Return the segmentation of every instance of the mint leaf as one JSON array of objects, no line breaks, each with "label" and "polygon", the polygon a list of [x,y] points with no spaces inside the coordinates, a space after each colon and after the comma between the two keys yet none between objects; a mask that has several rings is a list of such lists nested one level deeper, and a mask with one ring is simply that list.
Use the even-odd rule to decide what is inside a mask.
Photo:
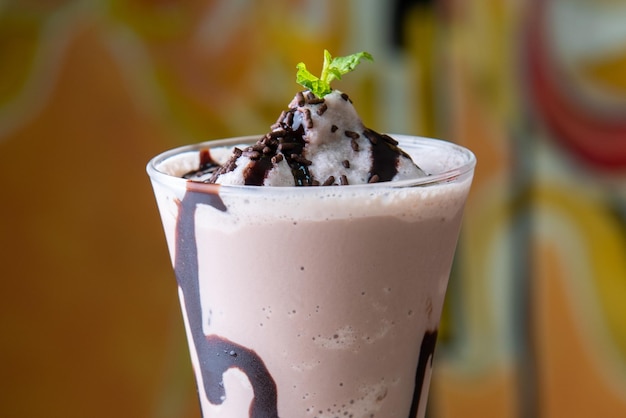
[{"label": "mint leaf", "polygon": [[303,86],[312,92],[318,97],[322,97],[327,94],[331,92],[330,85],[312,74],[310,71],[308,71],[304,63],[300,62],[297,66],[297,70],[298,68],[296,79],[297,83]]},{"label": "mint leaf", "polygon": [[305,64],[301,62],[297,65],[297,70],[296,81],[309,90],[318,98],[322,98],[333,90],[329,84],[335,79],[340,79],[345,74],[352,71],[359,64],[362,59],[373,61],[373,57],[368,52],[360,52],[344,57],[337,57],[333,58],[328,50],[324,50],[324,59],[321,77],[319,78],[315,76],[307,70]]},{"label": "mint leaf", "polygon": [[347,73],[353,71],[355,67],[359,64],[362,59],[367,59],[373,62],[373,58],[370,53],[364,52],[360,52],[348,56],[342,57],[338,57],[331,59],[329,71],[330,75],[328,81],[329,83],[334,78],[341,79],[342,75]]}]

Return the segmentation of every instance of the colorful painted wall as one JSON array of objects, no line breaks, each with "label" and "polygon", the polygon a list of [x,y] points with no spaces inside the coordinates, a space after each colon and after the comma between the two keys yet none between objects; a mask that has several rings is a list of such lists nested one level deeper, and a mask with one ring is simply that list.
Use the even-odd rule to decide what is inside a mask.
[{"label": "colorful painted wall", "polygon": [[626,24],[626,3],[619,0],[445,0],[433,1],[227,0],[180,1],[168,0],[0,1],[0,359],[0,417],[200,417],[173,278],[157,212],[144,169],[147,159],[166,148],[207,139],[262,132],[270,126],[296,90],[294,66],[301,60],[318,70],[324,47],[338,55],[366,49],[376,57],[337,85],[350,93],[368,125],[383,131],[442,137],[473,148],[479,161],[444,317],[429,410],[431,418],[574,418],[626,416]]}]

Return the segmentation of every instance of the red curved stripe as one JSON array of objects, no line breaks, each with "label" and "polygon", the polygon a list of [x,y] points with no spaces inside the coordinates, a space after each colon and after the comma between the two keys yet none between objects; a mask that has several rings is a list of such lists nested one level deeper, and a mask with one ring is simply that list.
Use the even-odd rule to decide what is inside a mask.
[{"label": "red curved stripe", "polygon": [[554,71],[555,66],[551,64],[552,60],[547,47],[545,32],[545,0],[534,0],[529,14],[530,20],[526,32],[526,54],[530,83],[531,99],[557,140],[564,146],[592,165],[611,170],[626,168],[626,115],[619,118],[594,115],[580,105],[570,100],[550,78],[550,73]]}]

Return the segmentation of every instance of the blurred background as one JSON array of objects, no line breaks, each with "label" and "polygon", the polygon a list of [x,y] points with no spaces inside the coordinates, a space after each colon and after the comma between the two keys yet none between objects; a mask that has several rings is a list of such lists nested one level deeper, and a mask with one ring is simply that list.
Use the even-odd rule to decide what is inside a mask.
[{"label": "blurred background", "polygon": [[0,0],[0,417],[98,418],[102,417],[191,418],[200,416],[173,276],[158,215],[144,167],[150,157],[170,147],[216,138],[265,132],[298,89],[294,66],[301,60],[318,73],[324,47],[339,56],[366,49],[376,57],[334,87],[349,92],[366,124],[382,131],[440,137],[472,148],[479,160],[444,315],[429,406],[429,418],[574,418],[626,416],[626,23],[626,3],[622,0],[188,0]]}]

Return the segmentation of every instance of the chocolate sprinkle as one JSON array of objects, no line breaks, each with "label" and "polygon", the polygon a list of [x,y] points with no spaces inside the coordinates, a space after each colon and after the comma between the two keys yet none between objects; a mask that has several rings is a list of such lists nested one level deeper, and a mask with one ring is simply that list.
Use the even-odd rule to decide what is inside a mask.
[{"label": "chocolate sprinkle", "polygon": [[342,174],[340,178],[340,184],[343,185],[348,185],[349,183],[346,175],[344,174]]},{"label": "chocolate sprinkle", "polygon": [[278,146],[278,150],[282,151],[280,152],[285,152],[290,151],[298,147],[298,144],[296,143],[281,142]]},{"label": "chocolate sprinkle", "polygon": [[323,103],[326,101],[322,98],[321,98],[313,97],[315,98],[308,99],[307,103],[312,105],[321,104],[319,103]]},{"label": "chocolate sprinkle", "polygon": [[325,103],[321,103],[323,104],[317,109],[317,113],[320,117],[321,116],[325,113],[328,108],[326,104]]},{"label": "chocolate sprinkle", "polygon": [[249,151],[244,152],[244,156],[246,156],[250,158],[252,160],[259,160],[261,157],[261,153],[257,152],[259,151],[251,150],[247,150]]},{"label": "chocolate sprinkle", "polygon": [[342,164],[344,168],[350,168],[350,164],[349,160],[345,160],[341,162],[343,163]]},{"label": "chocolate sprinkle", "polygon": [[354,139],[351,139],[351,146],[353,150],[353,151],[358,152],[359,150],[359,145],[356,139],[352,138]]},{"label": "chocolate sprinkle", "polygon": [[311,117],[311,114],[310,109],[306,108],[304,110],[304,116],[306,123],[306,127],[309,129],[313,128],[313,121]]},{"label": "chocolate sprinkle", "polygon": [[299,154],[291,154],[291,156],[290,156],[292,160],[298,163],[306,166],[310,166],[312,163],[313,162],[307,159],[303,156]]},{"label": "chocolate sprinkle", "polygon": [[345,101],[350,101],[350,100],[349,96],[345,93],[342,93],[341,96]]},{"label": "chocolate sprinkle", "polygon": [[302,92],[298,92],[296,95],[296,99],[298,106],[304,106],[306,102],[306,100]]},{"label": "chocolate sprinkle", "polygon": [[337,131],[338,129],[339,128],[335,125],[332,125],[331,128],[331,132],[333,133]]},{"label": "chocolate sprinkle", "polygon": [[329,186],[335,183],[335,177],[331,175],[326,180],[322,185],[323,186]]},{"label": "chocolate sprinkle", "polygon": [[358,139],[360,136],[357,132],[351,131],[346,130],[345,133],[346,136],[353,139]]},{"label": "chocolate sprinkle", "polygon": [[285,135],[286,131],[282,129],[278,129],[280,130],[273,130],[273,131],[269,133],[269,136],[274,139],[277,139]]},{"label": "chocolate sprinkle", "polygon": [[204,182],[211,183],[215,183],[219,175],[227,173],[233,171],[237,166],[236,161],[244,152],[240,149],[236,147],[233,149],[233,153],[229,160],[216,170],[212,174],[210,178]]},{"label": "chocolate sprinkle", "polygon": [[289,127],[292,127],[293,125],[294,115],[294,111],[291,111],[287,113],[286,119],[283,124]]},{"label": "chocolate sprinkle", "polygon": [[369,179],[368,183],[375,183],[379,182],[380,179],[378,175],[376,174],[375,174]]}]

